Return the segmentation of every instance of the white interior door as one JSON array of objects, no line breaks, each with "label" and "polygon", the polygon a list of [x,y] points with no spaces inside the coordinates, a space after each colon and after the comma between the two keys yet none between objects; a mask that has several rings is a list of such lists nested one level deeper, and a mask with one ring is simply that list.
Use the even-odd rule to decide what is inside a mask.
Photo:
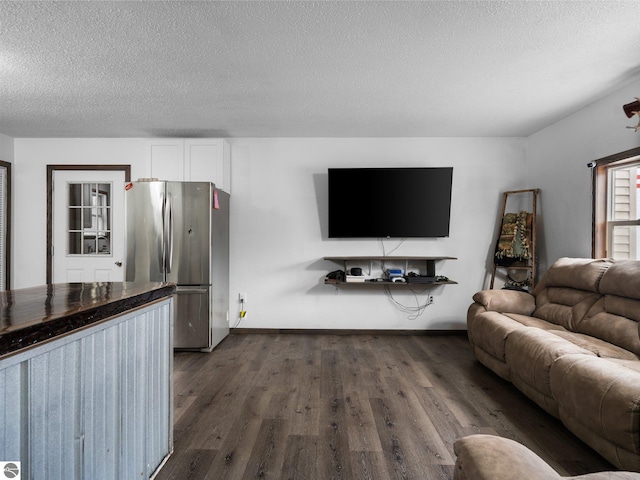
[{"label": "white interior door", "polygon": [[55,170],[53,180],[53,215],[52,222],[53,252],[52,279],[54,283],[73,282],[96,282],[123,281],[124,275],[123,261],[124,257],[124,187],[125,175],[123,171],[83,170]]}]

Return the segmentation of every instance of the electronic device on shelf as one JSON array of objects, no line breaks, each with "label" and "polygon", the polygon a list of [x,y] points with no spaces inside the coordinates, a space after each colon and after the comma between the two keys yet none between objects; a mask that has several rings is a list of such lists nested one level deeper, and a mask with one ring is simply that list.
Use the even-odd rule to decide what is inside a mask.
[{"label": "electronic device on shelf", "polygon": [[409,272],[406,277],[407,283],[424,284],[434,283],[441,282],[447,282],[450,280],[446,276],[440,275],[429,275],[431,274],[424,275],[420,275],[414,272]]},{"label": "electronic device on shelf", "polygon": [[389,281],[396,282],[401,280],[397,280],[401,278],[404,283],[403,273],[403,269],[391,268],[391,269],[387,269],[385,273]]},{"label": "electronic device on shelf", "polygon": [[435,276],[412,275],[410,275],[406,276],[407,283],[423,284],[434,283],[437,281]]},{"label": "electronic device on shelf", "polygon": [[345,277],[345,272],[342,270],[335,270],[326,275],[326,280],[331,280],[337,282],[344,281]]},{"label": "electronic device on shelf", "polygon": [[346,275],[346,277],[345,281],[348,283],[364,283],[365,281],[365,277],[361,275]]}]

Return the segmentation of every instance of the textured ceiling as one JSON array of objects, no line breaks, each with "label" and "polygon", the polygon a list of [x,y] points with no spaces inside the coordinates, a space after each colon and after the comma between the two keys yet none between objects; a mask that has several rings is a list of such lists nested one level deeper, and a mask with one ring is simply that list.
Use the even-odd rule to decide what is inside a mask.
[{"label": "textured ceiling", "polygon": [[301,137],[526,136],[640,77],[640,1],[589,1],[257,2],[109,2],[4,2],[0,2],[0,133],[16,137],[137,137],[160,136]]}]

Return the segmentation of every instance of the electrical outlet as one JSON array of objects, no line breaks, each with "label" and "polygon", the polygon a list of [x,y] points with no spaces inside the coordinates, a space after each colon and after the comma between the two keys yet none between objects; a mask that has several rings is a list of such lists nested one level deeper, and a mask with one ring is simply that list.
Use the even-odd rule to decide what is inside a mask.
[{"label": "electrical outlet", "polygon": [[239,295],[239,301],[245,303],[247,303],[247,293],[245,292],[240,292]]},{"label": "electrical outlet", "polygon": [[433,296],[429,296],[429,300],[428,304],[430,305],[433,304],[434,300],[434,297]]}]

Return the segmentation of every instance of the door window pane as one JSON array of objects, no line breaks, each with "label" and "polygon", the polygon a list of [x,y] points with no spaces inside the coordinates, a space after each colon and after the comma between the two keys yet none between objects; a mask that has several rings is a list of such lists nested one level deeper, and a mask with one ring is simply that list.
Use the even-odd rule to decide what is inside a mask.
[{"label": "door window pane", "polygon": [[112,185],[104,183],[69,183],[68,216],[68,236],[67,255],[111,255],[111,245]]}]

